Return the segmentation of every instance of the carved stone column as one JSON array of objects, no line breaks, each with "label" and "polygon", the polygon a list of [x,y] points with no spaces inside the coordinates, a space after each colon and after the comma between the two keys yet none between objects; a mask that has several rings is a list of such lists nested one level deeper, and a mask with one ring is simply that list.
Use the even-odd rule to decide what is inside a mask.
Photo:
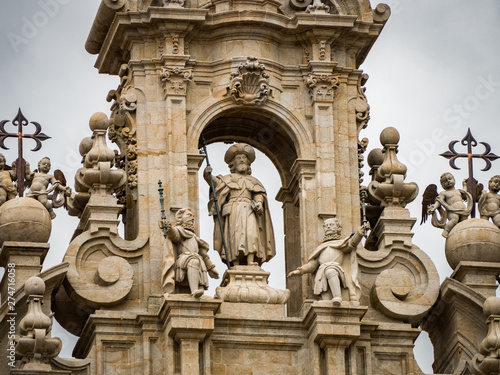
[{"label": "carved stone column", "polygon": [[218,311],[222,302],[221,300],[207,299],[196,300],[176,295],[170,295],[166,299],[164,304],[160,312],[160,320],[166,324],[166,334],[174,339],[177,345],[178,352],[176,356],[178,363],[173,365],[179,370],[181,375],[189,375],[209,372],[209,369],[200,369],[200,365],[208,367],[210,362],[202,359],[209,358],[209,347],[205,344],[206,338],[210,336],[214,329],[215,324],[214,321],[216,312]]},{"label": "carved stone column", "polygon": [[332,301],[316,301],[312,305],[304,320],[309,339],[317,345],[311,345],[313,363],[320,366],[314,368],[313,374],[324,374],[331,375],[352,373],[349,363],[346,363],[346,350],[361,336],[361,320],[367,310],[367,307],[334,307]]}]

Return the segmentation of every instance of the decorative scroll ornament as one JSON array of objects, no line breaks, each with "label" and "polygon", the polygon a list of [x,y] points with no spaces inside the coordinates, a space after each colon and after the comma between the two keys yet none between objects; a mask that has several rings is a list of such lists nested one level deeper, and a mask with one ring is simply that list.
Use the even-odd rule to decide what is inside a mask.
[{"label": "decorative scroll ornament", "polygon": [[52,319],[42,311],[42,303],[45,291],[45,283],[40,277],[29,277],[25,284],[25,291],[27,295],[28,312],[20,322],[19,327],[20,333],[20,337],[17,341],[16,350],[16,359],[22,360],[21,368],[24,370],[32,370],[36,373],[43,372],[51,373],[52,368],[48,363],[49,359],[56,357],[60,352],[62,348],[62,343],[59,338],[50,336],[52,325]]},{"label": "decorative scroll ornament", "polygon": [[161,78],[164,85],[164,91],[165,97],[169,95],[186,96],[187,92],[187,86],[189,82],[193,80],[192,69],[188,69],[179,67],[171,67],[165,66],[162,71]]},{"label": "decorative scroll ornament", "polygon": [[241,63],[238,67],[238,71],[231,73],[230,85],[228,89],[228,92],[237,104],[248,105],[260,105],[264,103],[270,93],[269,82],[269,75],[263,71],[266,69],[264,65],[259,63],[257,57],[248,57],[246,63]]},{"label": "decorative scroll ornament", "polygon": [[122,110],[130,112],[135,112],[137,105],[137,96],[135,91],[135,87],[131,85],[132,74],[127,64],[122,64],[119,72],[120,80],[120,84],[116,90],[110,90],[106,99],[109,102],[114,101],[111,107],[111,111]]},{"label": "decorative scroll ornament", "polygon": [[137,186],[137,144],[136,131],[130,114],[123,110],[119,110],[114,113],[108,132],[108,138],[120,147],[121,154],[115,156],[115,167],[126,170],[128,182],[127,185],[130,189],[135,189]]},{"label": "decorative scroll ornament", "polygon": [[363,87],[366,83],[369,77],[367,74],[362,74],[358,79],[358,87],[357,85],[358,96],[349,100],[354,102],[354,106],[356,115],[357,129],[358,133],[363,129],[365,129],[370,118],[370,108],[365,93],[366,89],[367,88]]},{"label": "decorative scroll ornament", "polygon": [[339,82],[340,75],[327,75],[325,74],[321,75],[310,73],[304,80],[306,85],[309,89],[309,93],[311,100],[316,101],[333,101],[334,97],[334,92],[339,86],[340,80]]}]

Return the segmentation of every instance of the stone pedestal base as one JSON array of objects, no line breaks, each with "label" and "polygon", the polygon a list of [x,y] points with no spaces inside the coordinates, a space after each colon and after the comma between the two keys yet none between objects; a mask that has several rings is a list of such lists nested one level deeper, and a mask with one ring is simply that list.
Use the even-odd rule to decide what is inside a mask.
[{"label": "stone pedestal base", "polygon": [[8,287],[14,287],[15,290],[22,286],[29,277],[39,274],[44,260],[50,246],[46,243],[22,242],[15,242],[5,241],[2,246],[0,252],[0,267],[5,267],[6,271],[0,284],[0,294],[4,300],[8,294]]},{"label": "stone pedestal base", "polygon": [[477,262],[464,261],[460,262],[451,276],[451,278],[456,280],[468,286],[475,291],[481,294],[486,298],[496,296],[496,291],[498,286],[497,279],[500,273],[500,263],[486,262]]},{"label": "stone pedestal base", "polygon": [[270,273],[263,270],[258,266],[235,266],[224,273],[221,287],[216,288],[216,297],[226,302],[238,302],[262,304],[286,304],[290,295],[290,290],[277,290],[268,286],[268,278]]}]

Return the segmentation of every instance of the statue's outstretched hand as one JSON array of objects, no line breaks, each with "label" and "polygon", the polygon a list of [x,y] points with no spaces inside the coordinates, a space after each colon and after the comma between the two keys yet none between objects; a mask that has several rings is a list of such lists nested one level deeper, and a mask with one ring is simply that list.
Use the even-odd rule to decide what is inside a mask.
[{"label": "statue's outstretched hand", "polygon": [[289,277],[300,275],[303,273],[298,269],[295,270],[291,272],[287,275],[287,279]]},{"label": "statue's outstretched hand", "polygon": [[214,279],[219,279],[219,274],[215,268],[213,268],[208,270],[209,276]]}]

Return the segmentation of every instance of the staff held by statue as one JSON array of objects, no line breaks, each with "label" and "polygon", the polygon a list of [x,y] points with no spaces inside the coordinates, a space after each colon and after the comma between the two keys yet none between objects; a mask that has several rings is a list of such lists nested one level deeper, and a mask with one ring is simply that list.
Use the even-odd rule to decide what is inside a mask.
[{"label": "staff held by statue", "polygon": [[[213,194],[215,207],[221,234],[223,247],[225,253],[226,261],[228,269],[231,269],[230,263],[230,259],[228,253],[227,247],[224,234],[224,230],[222,220],[219,204],[211,172],[208,172],[209,176],[210,184],[211,189]],[[204,136],[202,135],[201,139],[202,141],[203,154],[206,156],[207,167],[210,167],[210,164]]]}]

